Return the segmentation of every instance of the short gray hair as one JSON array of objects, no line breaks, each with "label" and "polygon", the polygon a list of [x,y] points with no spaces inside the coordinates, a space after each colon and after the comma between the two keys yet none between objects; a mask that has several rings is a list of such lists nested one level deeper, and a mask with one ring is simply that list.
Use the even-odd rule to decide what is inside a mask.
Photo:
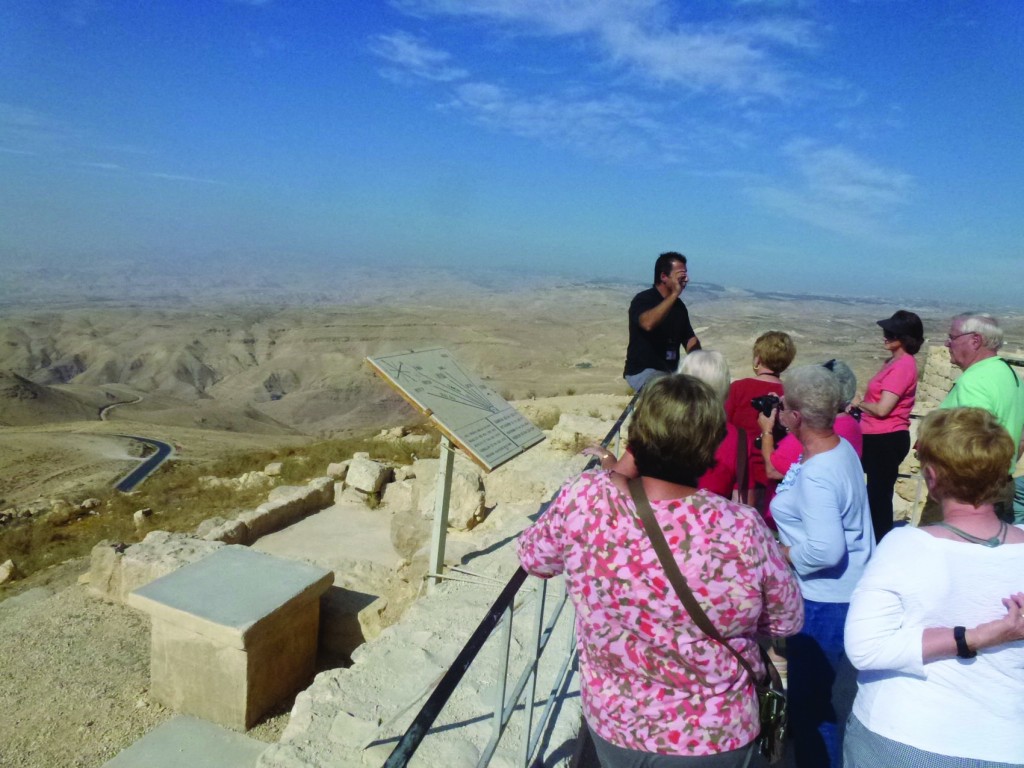
[{"label": "short gray hair", "polygon": [[821,365],[805,365],[785,372],[782,377],[785,402],[788,409],[799,410],[803,420],[808,426],[817,429],[826,429],[832,427],[841,402],[840,384],[832,372]]},{"label": "short gray hair", "polygon": [[857,383],[856,376],[850,367],[844,362],[840,360],[834,359],[823,364],[823,367],[830,370],[839,384],[841,402],[838,410],[845,410],[845,408],[853,399],[856,393],[857,387]]},{"label": "short gray hair", "polygon": [[1001,348],[1004,338],[1004,333],[997,319],[990,314],[981,312],[966,312],[953,317],[953,325],[959,320],[960,326],[960,333],[975,333],[982,339],[983,346],[995,352]]},{"label": "short gray hair", "polygon": [[686,354],[679,367],[679,373],[685,373],[701,380],[708,384],[723,403],[727,396],[731,381],[728,364],[723,354],[717,351],[707,350],[697,350]]}]

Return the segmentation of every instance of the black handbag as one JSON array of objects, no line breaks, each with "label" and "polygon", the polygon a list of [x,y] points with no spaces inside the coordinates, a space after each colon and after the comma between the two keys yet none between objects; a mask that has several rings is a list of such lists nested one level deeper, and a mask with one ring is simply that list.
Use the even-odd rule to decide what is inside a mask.
[{"label": "black handbag", "polygon": [[640,479],[636,478],[629,481],[629,489],[640,520],[670,582],[693,621],[704,633],[721,644],[733,654],[754,683],[758,699],[760,722],[760,732],[755,742],[760,753],[772,764],[780,762],[783,756],[788,725],[788,714],[786,697],[779,674],[764,648],[758,645],[767,673],[765,680],[758,679],[749,663],[722,636],[710,621],[694,595],[673,557],[663,533],[655,518]]}]

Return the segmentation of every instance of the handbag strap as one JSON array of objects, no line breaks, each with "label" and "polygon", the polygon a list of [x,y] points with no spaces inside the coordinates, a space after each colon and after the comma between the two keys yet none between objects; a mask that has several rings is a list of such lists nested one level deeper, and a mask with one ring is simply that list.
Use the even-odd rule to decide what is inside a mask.
[{"label": "handbag strap", "polygon": [[655,518],[639,477],[629,480],[628,486],[639,518],[670,582],[693,621],[705,634],[721,644],[732,653],[749,675],[757,688],[763,687],[747,660],[729,644],[711,622],[695,597],[673,556],[662,531]]}]

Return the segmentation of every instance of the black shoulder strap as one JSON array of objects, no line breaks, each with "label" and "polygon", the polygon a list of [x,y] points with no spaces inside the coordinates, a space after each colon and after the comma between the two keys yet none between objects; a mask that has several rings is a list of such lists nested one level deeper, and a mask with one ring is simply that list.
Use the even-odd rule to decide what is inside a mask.
[{"label": "black shoulder strap", "polygon": [[1000,358],[1006,365],[1008,369],[1011,373],[1015,381],[1017,387],[1019,388],[1021,384],[1020,377],[1014,369],[1013,365],[1009,361],[1004,358],[1000,357]]}]

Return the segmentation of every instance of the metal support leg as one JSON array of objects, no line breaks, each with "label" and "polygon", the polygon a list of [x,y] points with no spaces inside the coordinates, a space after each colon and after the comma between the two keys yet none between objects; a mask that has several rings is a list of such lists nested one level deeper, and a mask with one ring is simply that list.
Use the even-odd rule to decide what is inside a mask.
[{"label": "metal support leg", "polygon": [[[433,529],[429,574],[443,574],[445,548],[454,459],[454,451],[450,440],[446,437],[442,437],[440,444],[439,470],[435,498]],[[429,584],[430,591],[442,580],[436,575],[431,577]]]}]

